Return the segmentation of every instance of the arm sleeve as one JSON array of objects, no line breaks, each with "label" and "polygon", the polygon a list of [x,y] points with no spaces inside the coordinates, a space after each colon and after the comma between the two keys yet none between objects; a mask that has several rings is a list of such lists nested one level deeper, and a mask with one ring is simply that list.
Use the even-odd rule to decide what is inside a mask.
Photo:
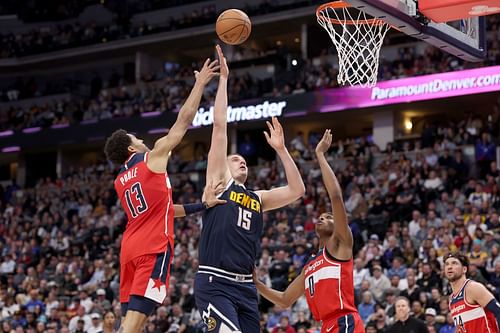
[{"label": "arm sleeve", "polygon": [[486,309],[492,313],[493,313],[497,321],[498,326],[500,327],[500,303],[494,298],[487,304]]}]

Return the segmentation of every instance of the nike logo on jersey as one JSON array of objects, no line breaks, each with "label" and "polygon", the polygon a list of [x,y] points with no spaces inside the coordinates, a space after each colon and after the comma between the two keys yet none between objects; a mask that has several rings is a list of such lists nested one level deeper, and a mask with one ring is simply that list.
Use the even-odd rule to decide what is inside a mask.
[{"label": "nike logo on jersey", "polygon": [[327,332],[329,332],[336,326],[334,325],[326,329]]}]

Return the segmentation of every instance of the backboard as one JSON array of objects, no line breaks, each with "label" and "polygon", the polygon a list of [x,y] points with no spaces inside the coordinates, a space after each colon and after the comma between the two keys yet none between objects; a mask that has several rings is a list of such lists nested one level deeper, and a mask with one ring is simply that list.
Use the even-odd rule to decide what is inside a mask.
[{"label": "backboard", "polygon": [[418,10],[418,0],[343,0],[352,6],[374,17],[382,19],[397,29],[406,34],[422,40],[462,59],[473,62],[483,61],[486,57],[486,43],[485,18],[480,16],[453,22],[441,23],[434,23]]}]

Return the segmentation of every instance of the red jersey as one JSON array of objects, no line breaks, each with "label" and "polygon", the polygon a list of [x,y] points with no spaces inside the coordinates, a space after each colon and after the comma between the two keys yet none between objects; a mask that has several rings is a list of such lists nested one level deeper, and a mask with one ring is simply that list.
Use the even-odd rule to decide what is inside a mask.
[{"label": "red jersey", "polygon": [[466,299],[466,286],[471,280],[467,279],[459,292],[455,295],[451,295],[449,305],[452,317],[458,333],[474,333],[478,332],[491,333],[500,333],[494,314],[484,309],[479,305],[473,305],[468,303]]},{"label": "red jersey", "polygon": [[353,259],[343,261],[333,258],[324,248],[311,260],[304,266],[306,296],[309,307],[316,321],[328,321],[348,314],[357,313],[357,309],[354,300]]},{"label": "red jersey", "polygon": [[150,170],[147,165],[148,153],[134,153],[123,165],[114,183],[118,196],[127,215],[128,219],[121,246],[121,263],[124,264],[139,256],[147,254],[165,253],[169,245],[173,250],[173,232],[174,210],[171,185],[167,173],[156,173]]}]

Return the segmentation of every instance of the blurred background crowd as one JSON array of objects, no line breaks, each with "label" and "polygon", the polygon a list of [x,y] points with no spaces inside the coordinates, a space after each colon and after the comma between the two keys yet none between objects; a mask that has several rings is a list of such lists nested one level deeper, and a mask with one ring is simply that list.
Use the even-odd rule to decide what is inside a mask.
[{"label": "blurred background crowd", "polygon": [[[443,256],[450,251],[462,250],[470,257],[469,277],[484,284],[498,297],[500,293],[499,219],[500,197],[500,177],[494,154],[498,142],[499,114],[497,110],[485,118],[472,115],[461,122],[427,126],[420,139],[402,144],[391,144],[383,151],[363,137],[336,141],[328,155],[341,184],[354,238],[356,303],[369,332],[383,332],[394,320],[394,301],[399,294],[410,298],[412,315],[425,321],[431,332],[452,332],[447,300],[449,286],[443,278]],[[69,169],[61,179],[42,179],[32,188],[21,188],[15,184],[0,189],[0,253],[0,300],[2,332],[98,332],[104,323],[121,317],[118,299],[118,249],[126,220],[113,189],[115,169],[106,163]],[[291,153],[300,167],[307,189],[305,197],[284,209],[264,214],[265,231],[262,236],[257,276],[275,289],[282,290],[297,276],[308,257],[318,251],[318,240],[314,232],[314,223],[320,214],[331,209],[313,153],[321,134],[312,133],[308,138],[299,133],[287,143]],[[192,295],[194,273],[197,269],[197,249],[201,219],[199,214],[175,221],[176,241],[169,296],[165,302],[148,321],[146,332],[200,332],[204,329]],[[303,297],[292,308],[283,309],[261,300],[262,328],[264,332],[316,332],[320,326],[312,320]],[[192,172],[204,174],[206,160],[184,161],[174,155],[169,165],[176,203],[198,202],[204,182],[192,180]],[[257,161],[250,174],[248,188],[269,188],[284,182],[284,174],[277,161],[261,159],[256,149],[247,149],[246,157]],[[467,160],[462,149],[467,144],[475,145],[476,160]]]},{"label": "blurred background crowd", "polygon": [[[150,112],[176,112],[187,96],[193,83],[193,71],[201,66],[201,62],[195,62],[189,65],[171,63],[160,71],[155,71],[142,75],[140,83],[114,70],[108,77],[104,77],[96,71],[85,85],[89,92],[88,96],[76,94],[62,97],[56,95],[52,98],[20,104],[10,103],[0,107],[0,130],[19,130],[32,127],[46,127],[61,125],[78,124],[84,121],[102,120],[135,116]],[[337,77],[338,67],[331,57],[332,50],[324,49],[316,59],[302,59],[291,51],[284,45],[274,45],[264,50],[241,49],[236,48],[229,58],[232,66],[240,67],[231,74],[228,87],[230,102],[236,102],[264,97],[278,97],[338,87]],[[488,58],[482,63],[467,63],[428,45],[424,51],[403,43],[397,50],[397,57],[388,59],[382,56],[379,69],[379,81],[410,77],[496,65],[500,64],[500,28],[497,16],[490,16],[488,20]],[[74,80],[63,78],[37,81],[36,77],[19,77],[8,84],[0,84],[0,99],[9,102],[74,91],[77,85]],[[252,74],[253,69],[246,61],[270,58],[275,67],[275,76],[259,77]],[[215,98],[216,82],[205,92],[205,100],[208,105]],[[401,37],[397,36],[384,42],[389,45],[401,43]],[[41,42],[42,45],[53,45],[52,41]],[[18,46],[21,43],[14,38],[13,43]],[[52,32],[48,31],[47,35],[52,36]]]},{"label": "blurred background crowd", "polygon": [[[484,284],[500,299],[500,173],[496,155],[500,142],[500,99],[495,105],[448,117],[418,118],[426,125],[403,140],[398,139],[381,148],[373,143],[373,136],[336,137],[327,156],[341,184],[354,238],[354,280],[356,303],[368,333],[385,333],[395,320],[394,302],[399,295],[409,298],[412,316],[424,321],[430,333],[450,333],[455,331],[448,309],[449,284],[443,277],[443,255],[460,249],[470,257],[469,277]],[[176,112],[193,86],[193,71],[200,63],[167,59],[149,71],[129,70],[121,59],[101,57],[104,64],[86,55],[61,61],[61,67],[37,59],[133,39],[213,24],[218,13],[211,3],[153,24],[137,19],[139,14],[202,2],[194,0],[81,0],[1,0],[0,16],[7,21],[15,14],[22,24],[22,29],[0,31],[0,70],[0,108],[0,137],[20,135],[26,128],[74,125],[127,117]],[[101,159],[98,163],[74,163],[60,172],[61,177],[42,177],[32,186],[20,186],[14,181],[0,185],[0,333],[80,333],[115,332],[121,317],[118,301],[119,275],[119,246],[127,220],[112,185],[118,168]],[[231,72],[228,88],[230,104],[253,99],[295,95],[337,87],[338,62],[331,44],[307,46],[314,50],[299,51],[303,36],[295,30],[290,34],[232,49],[228,56]],[[287,139],[287,147],[298,165],[307,188],[305,196],[288,207],[263,214],[265,225],[257,264],[257,276],[269,286],[283,291],[300,272],[307,259],[318,251],[319,242],[314,232],[314,224],[320,214],[331,209],[314,152],[322,132],[297,132]],[[198,214],[175,220],[176,243],[168,298],[147,321],[145,333],[200,333],[206,331],[194,302],[193,279],[198,267],[197,253],[202,217]],[[488,57],[481,63],[468,63],[395,32],[384,41],[389,51],[381,53],[379,81],[491,66],[500,65],[500,15],[487,16]],[[200,202],[206,167],[207,148],[200,144],[190,160],[174,152],[168,164],[176,204]],[[319,333],[320,323],[313,321],[304,297],[287,310],[260,299],[262,333]],[[266,189],[285,183],[284,172],[279,162],[246,134],[237,149],[251,165],[248,188]],[[252,18],[325,2],[266,0],[243,8]],[[99,5],[112,14],[112,22],[78,21],[89,7]],[[216,81],[206,88],[203,107],[214,102]],[[319,39],[318,29],[305,33]],[[266,67],[265,76],[257,67]],[[358,120],[352,115],[347,122]]]}]

